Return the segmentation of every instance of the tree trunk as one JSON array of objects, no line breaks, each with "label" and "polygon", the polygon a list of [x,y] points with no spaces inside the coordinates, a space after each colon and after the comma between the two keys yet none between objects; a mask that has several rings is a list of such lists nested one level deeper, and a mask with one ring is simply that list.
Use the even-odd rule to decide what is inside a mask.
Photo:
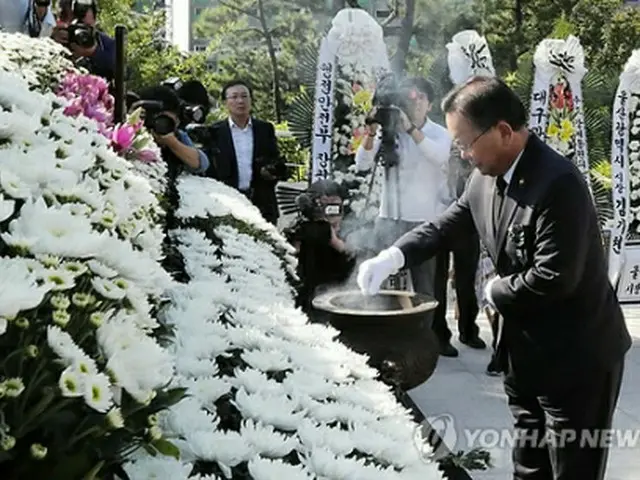
[{"label": "tree trunk", "polygon": [[398,74],[402,73],[406,67],[406,59],[413,34],[413,30],[415,14],[415,0],[406,0],[406,11],[402,23],[401,31],[396,52],[395,53],[392,60],[392,71]]},{"label": "tree trunk", "polygon": [[264,35],[268,50],[269,56],[271,61],[273,76],[274,104],[275,114],[277,123],[282,123],[282,101],[280,79],[280,75],[275,48],[273,44],[273,39],[266,20],[263,0],[258,0],[258,5],[259,19]]},{"label": "tree trunk", "polygon": [[518,66],[519,49],[518,45],[524,45],[523,32],[523,21],[524,17],[523,8],[523,0],[515,0],[514,13],[515,32],[514,38],[515,40],[513,48],[510,59],[510,69],[513,71],[517,70]]}]

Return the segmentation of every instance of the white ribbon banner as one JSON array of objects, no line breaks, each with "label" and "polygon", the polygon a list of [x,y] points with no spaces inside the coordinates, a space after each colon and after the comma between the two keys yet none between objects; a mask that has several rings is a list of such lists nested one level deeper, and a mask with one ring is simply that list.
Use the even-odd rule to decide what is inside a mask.
[{"label": "white ribbon banner", "polygon": [[545,142],[573,161],[583,174],[590,186],[588,153],[581,83],[587,71],[584,64],[584,53],[578,37],[570,36],[566,40],[546,39],[539,44],[534,55],[535,74],[533,91],[531,97],[529,128]]},{"label": "white ribbon banner", "polygon": [[[462,84],[470,78],[477,75],[494,76],[495,72],[489,47],[487,41],[474,30],[464,30],[454,35],[451,42],[447,44],[449,73],[451,81],[455,85]],[[476,293],[481,309],[488,306],[484,298],[484,289],[486,284],[496,273],[493,263],[485,248],[482,244],[481,253],[476,275]],[[452,152],[452,155],[459,155],[459,152]]]},{"label": "white ribbon banner", "polygon": [[[634,295],[626,290],[623,280],[630,275],[622,275],[623,268],[627,271],[626,258],[627,254],[626,242],[629,226],[634,219],[630,218],[631,206],[631,190],[640,188],[640,182],[631,179],[640,177],[640,169],[635,163],[639,158],[631,158],[630,146],[630,132],[634,133],[636,137],[640,137],[640,129],[633,125],[631,118],[640,107],[640,49],[633,52],[620,76],[620,81],[614,102],[611,162],[612,168],[612,196],[614,212],[614,216],[609,247],[609,277],[612,284],[619,286],[619,294]],[[634,157],[640,155],[634,151]]]},{"label": "white ribbon banner", "polygon": [[315,92],[315,112],[313,130],[311,181],[329,178],[332,170],[333,104],[336,73],[336,57],[329,45],[328,39],[325,37],[322,41],[318,59]]},{"label": "white ribbon banner", "polygon": [[477,75],[494,76],[495,72],[489,47],[485,38],[481,36],[474,30],[464,30],[454,35],[451,42],[447,44],[449,73],[451,80],[454,85],[462,84],[470,78]]}]

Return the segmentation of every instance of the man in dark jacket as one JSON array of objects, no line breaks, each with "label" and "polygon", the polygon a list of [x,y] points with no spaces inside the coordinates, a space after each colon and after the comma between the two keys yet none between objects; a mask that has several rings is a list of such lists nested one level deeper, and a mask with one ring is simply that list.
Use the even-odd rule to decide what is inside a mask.
[{"label": "man in dark jacket", "polygon": [[265,219],[276,225],[279,214],[275,192],[276,182],[287,179],[287,168],[279,153],[274,126],[270,123],[259,120],[251,116],[252,91],[248,84],[240,79],[225,85],[222,90],[222,96],[230,116],[225,120],[216,123],[210,127],[209,144],[207,148],[211,164],[208,175],[221,181],[245,194],[261,212]]},{"label": "man in dark jacket", "polygon": [[433,223],[426,223],[403,236],[394,245],[360,266],[357,283],[369,295],[377,292],[383,279],[401,268],[422,262],[470,234],[475,227],[496,267],[497,276],[488,283],[485,292],[488,301],[500,315],[497,344],[498,354],[508,371],[504,383],[517,434],[513,455],[516,480],[603,480],[608,452],[605,434],[610,428],[621,385],[624,357],[632,342],[614,290],[609,281],[598,219],[588,186],[577,167],[528,131],[526,110],[516,94],[497,78],[476,77],[451,92],[443,102],[447,125],[460,152],[476,166],[462,197]]}]

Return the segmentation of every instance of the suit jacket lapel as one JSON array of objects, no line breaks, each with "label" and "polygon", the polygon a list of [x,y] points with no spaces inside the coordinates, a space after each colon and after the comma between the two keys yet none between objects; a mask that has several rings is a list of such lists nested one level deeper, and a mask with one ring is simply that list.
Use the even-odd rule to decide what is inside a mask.
[{"label": "suit jacket lapel", "polygon": [[228,157],[228,161],[232,170],[232,173],[236,187],[238,183],[239,175],[237,158],[230,125],[228,120],[223,123],[222,130],[223,134],[222,136],[224,148],[220,149],[225,152]]},{"label": "suit jacket lapel", "polygon": [[525,179],[532,154],[536,147],[537,137],[532,133],[519,161],[514,170],[511,180],[505,193],[503,208],[497,227],[495,241],[496,252],[499,253],[503,249],[507,233],[517,209],[518,206],[521,202],[525,184]]},{"label": "suit jacket lapel", "polygon": [[496,251],[499,252],[502,250],[508,229],[518,206],[518,191],[519,181],[515,173],[505,193],[505,196],[502,212],[500,216],[496,231],[495,243]]}]

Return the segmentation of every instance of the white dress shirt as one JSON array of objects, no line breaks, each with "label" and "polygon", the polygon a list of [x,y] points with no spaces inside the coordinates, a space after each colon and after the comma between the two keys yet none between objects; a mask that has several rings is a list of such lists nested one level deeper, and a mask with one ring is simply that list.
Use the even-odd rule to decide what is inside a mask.
[{"label": "white dress shirt", "polygon": [[236,156],[238,169],[238,190],[245,191],[250,188],[253,170],[253,160],[254,140],[252,120],[250,118],[245,128],[239,127],[229,116],[229,123],[232,136],[233,144]]},{"label": "white dress shirt", "polygon": [[[397,141],[397,151],[399,155],[399,165],[389,168],[388,175],[383,184],[379,217],[415,222],[433,221],[445,208],[445,199],[448,195],[447,174],[452,138],[446,129],[429,119],[420,130],[425,137],[418,145],[409,134],[399,133]],[[378,132],[371,150],[365,150],[362,144],[355,155],[356,170],[366,171],[372,168],[381,143],[381,132]]]}]

